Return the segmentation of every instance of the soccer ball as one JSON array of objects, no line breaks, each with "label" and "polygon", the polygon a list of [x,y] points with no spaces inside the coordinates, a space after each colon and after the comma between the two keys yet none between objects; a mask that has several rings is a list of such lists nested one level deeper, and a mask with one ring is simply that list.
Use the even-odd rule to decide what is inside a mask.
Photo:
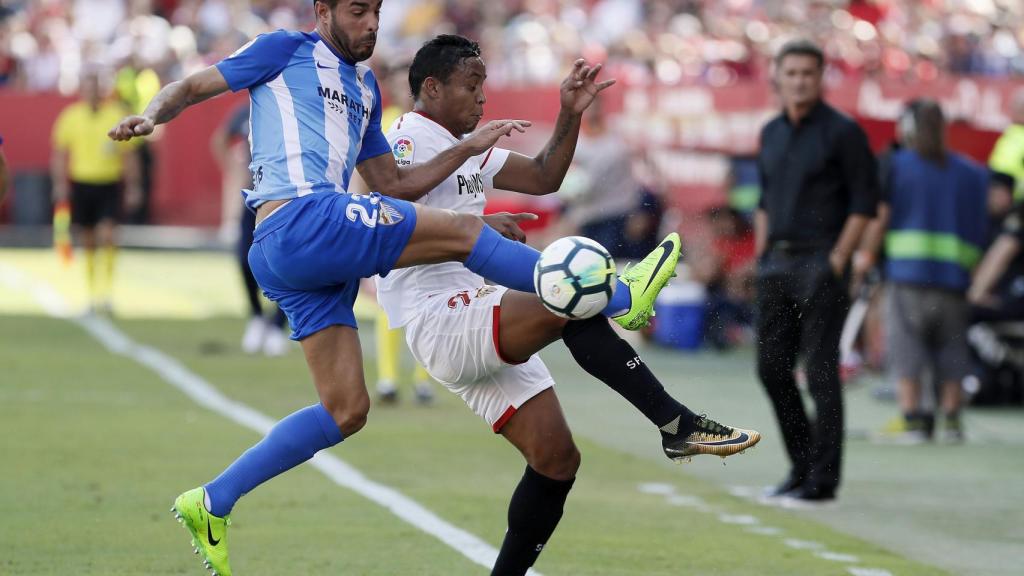
[{"label": "soccer ball", "polygon": [[607,306],[613,294],[616,283],[616,270],[613,259],[605,248],[597,242],[585,237],[571,236],[556,240],[542,252],[535,268],[534,279],[535,289],[545,307],[557,316],[570,319],[585,319],[596,315]]}]

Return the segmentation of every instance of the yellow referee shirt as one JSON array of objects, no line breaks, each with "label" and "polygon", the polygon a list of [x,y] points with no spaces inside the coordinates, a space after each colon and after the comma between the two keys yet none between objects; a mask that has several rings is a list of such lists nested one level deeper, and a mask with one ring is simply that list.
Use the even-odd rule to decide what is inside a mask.
[{"label": "yellow referee shirt", "polygon": [[99,109],[94,111],[86,102],[77,102],[64,109],[59,116],[54,126],[52,138],[54,147],[59,150],[67,151],[69,158],[68,178],[73,182],[98,185],[115,183],[121,181],[123,170],[122,154],[135,147],[134,141],[124,142],[116,142],[109,139],[106,133],[125,116],[126,111],[119,103],[107,101],[100,104]]}]

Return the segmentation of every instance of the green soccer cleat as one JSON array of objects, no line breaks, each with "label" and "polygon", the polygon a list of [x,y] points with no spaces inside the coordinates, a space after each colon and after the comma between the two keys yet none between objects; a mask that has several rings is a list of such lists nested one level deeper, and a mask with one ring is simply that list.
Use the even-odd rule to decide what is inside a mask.
[{"label": "green soccer cleat", "polygon": [[696,455],[706,454],[719,456],[723,458],[743,451],[757,444],[760,439],[760,434],[755,431],[729,427],[720,424],[702,415],[695,418],[696,429],[687,435],[675,434],[663,437],[663,450],[670,459],[677,460],[684,460]]},{"label": "green soccer cleat", "polygon": [[222,518],[210,514],[205,507],[205,488],[199,487],[181,494],[177,497],[171,510],[175,516],[189,531],[192,537],[193,552],[201,556],[207,569],[215,576],[232,576],[228,559],[226,531],[231,522],[229,515]]},{"label": "green soccer cleat", "polygon": [[680,255],[681,241],[678,233],[671,233],[662,241],[660,245],[640,262],[624,271],[619,279],[630,288],[631,304],[629,310],[623,314],[613,318],[619,325],[628,330],[637,330],[647,326],[654,313],[653,307],[655,299],[671,277],[675,276],[675,269]]}]

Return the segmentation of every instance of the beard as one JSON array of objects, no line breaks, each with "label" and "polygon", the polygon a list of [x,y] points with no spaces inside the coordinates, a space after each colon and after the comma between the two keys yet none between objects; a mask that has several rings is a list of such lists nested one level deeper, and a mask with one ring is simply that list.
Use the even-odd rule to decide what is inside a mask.
[{"label": "beard", "polygon": [[342,30],[332,18],[330,25],[330,32],[335,43],[344,50],[357,62],[366,60],[372,56],[374,50],[376,38],[376,34],[371,34],[354,41]]}]

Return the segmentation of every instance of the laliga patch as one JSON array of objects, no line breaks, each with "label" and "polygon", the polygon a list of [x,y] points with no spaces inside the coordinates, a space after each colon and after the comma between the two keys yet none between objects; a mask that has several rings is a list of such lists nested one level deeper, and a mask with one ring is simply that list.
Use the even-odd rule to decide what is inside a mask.
[{"label": "laliga patch", "polygon": [[379,205],[378,218],[378,223],[384,225],[394,225],[404,220],[404,215],[398,209],[383,200]]},{"label": "laliga patch", "polygon": [[414,143],[412,139],[405,136],[400,136],[394,143],[392,147],[392,151],[398,165],[401,166],[407,166],[413,164],[414,154]]}]

